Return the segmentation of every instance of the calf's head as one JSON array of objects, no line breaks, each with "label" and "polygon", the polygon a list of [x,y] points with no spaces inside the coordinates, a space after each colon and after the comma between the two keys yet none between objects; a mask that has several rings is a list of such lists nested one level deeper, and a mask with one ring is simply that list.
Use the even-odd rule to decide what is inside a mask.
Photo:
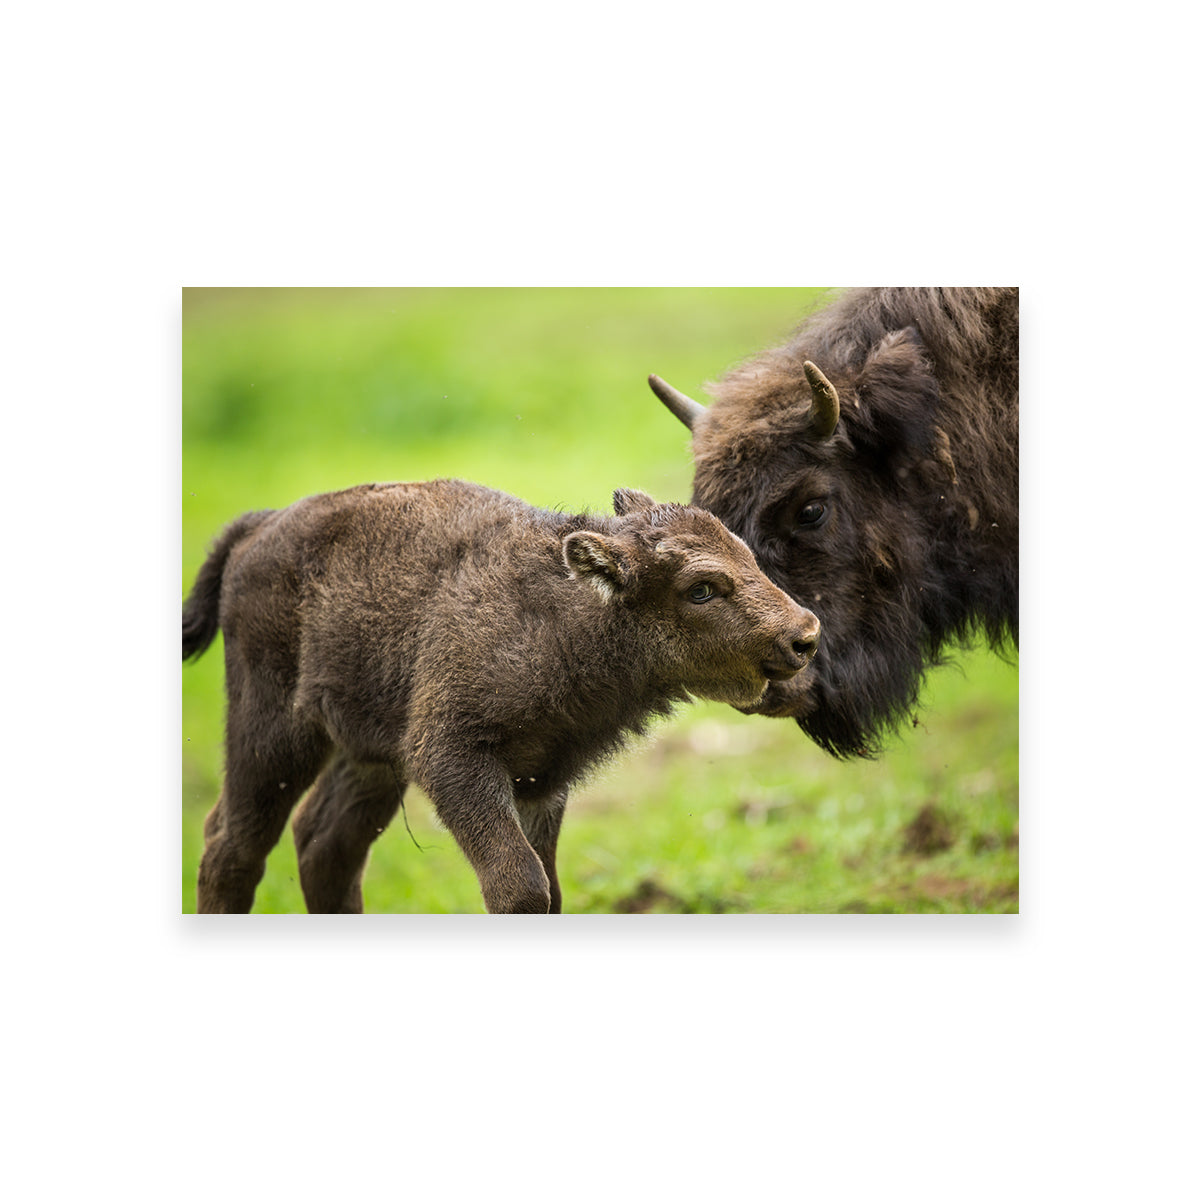
[{"label": "calf's head", "polygon": [[819,621],[763,575],[748,547],[708,512],[676,504],[659,504],[643,493],[622,488],[613,495],[618,520],[610,532],[576,531],[564,540],[564,559],[571,574],[592,586],[606,603],[621,607],[638,626],[652,671],[665,687],[733,705],[747,711],[758,711],[770,687],[795,679],[813,659],[819,639]]}]

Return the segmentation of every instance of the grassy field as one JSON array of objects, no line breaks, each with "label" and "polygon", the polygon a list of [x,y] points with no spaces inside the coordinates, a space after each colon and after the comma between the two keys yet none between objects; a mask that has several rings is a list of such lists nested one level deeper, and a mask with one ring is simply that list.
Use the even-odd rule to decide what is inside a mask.
[{"label": "grassy field", "polygon": [[[824,289],[294,289],[185,289],[183,308],[182,589],[186,593],[218,529],[244,510],[285,505],[304,495],[365,482],[459,476],[512,492],[538,505],[609,511],[612,488],[632,485],[663,499],[687,500],[691,474],[687,432],[655,401],[644,381],[653,370],[693,396],[741,357],[781,338],[825,295]],[[573,793],[560,843],[559,866],[566,912],[1016,912],[1018,907],[1018,672],[1016,666],[974,650],[930,675],[919,720],[878,761],[838,764],[805,740],[793,723],[750,718],[711,703],[689,706]],[[405,802],[411,838],[399,816],[374,849],[364,888],[367,912],[474,913],[483,909],[475,877],[419,790],[410,789]],[[182,670],[182,907],[193,912],[203,817],[220,792],[223,707],[220,639],[204,658]],[[290,836],[277,846],[257,895],[255,912],[304,912]]]}]

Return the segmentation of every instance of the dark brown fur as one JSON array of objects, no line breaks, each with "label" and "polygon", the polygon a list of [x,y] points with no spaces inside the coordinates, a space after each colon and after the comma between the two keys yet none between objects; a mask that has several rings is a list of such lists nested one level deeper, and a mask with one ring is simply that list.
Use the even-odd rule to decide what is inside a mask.
[{"label": "dark brown fur", "polygon": [[[614,494],[615,518],[537,510],[512,497],[457,480],[421,484],[372,485],[305,499],[282,511],[246,514],[219,538],[183,610],[183,657],[200,655],[221,628],[224,634],[228,699],[225,789],[207,820],[197,891],[200,912],[248,912],[267,857],[303,792],[312,789],[293,822],[302,889],[310,912],[361,912],[361,880],[371,844],[392,819],[409,780],[422,787],[477,873],[490,912],[561,912],[554,856],[568,788],[581,774],[690,693],[739,705],[753,704],[772,680],[787,680],[806,666],[816,648],[818,621],[763,577],[747,547],[708,513],[622,490]],[[704,583],[715,589],[710,599],[688,594]]]},{"label": "dark brown fur", "polygon": [[[821,658],[803,678],[773,688],[754,712],[795,717],[810,736],[835,755],[875,753],[884,733],[912,713],[925,671],[946,645],[981,631],[998,650],[1018,634],[1018,296],[1016,288],[885,288],[852,290],[802,324],[788,343],[752,358],[710,388],[716,402],[693,422],[694,504],[712,511],[748,542],[768,576],[822,619]],[[840,393],[840,420],[827,440],[814,434],[804,360],[813,361]]]}]

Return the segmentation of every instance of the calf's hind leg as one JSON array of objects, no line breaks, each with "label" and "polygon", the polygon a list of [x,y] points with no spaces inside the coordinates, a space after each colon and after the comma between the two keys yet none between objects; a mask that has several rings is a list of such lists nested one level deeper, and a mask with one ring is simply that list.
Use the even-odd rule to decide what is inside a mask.
[{"label": "calf's hind leg", "polygon": [[328,745],[316,736],[303,736],[279,722],[254,727],[252,735],[243,731],[233,704],[227,721],[226,778],[219,801],[204,822],[205,846],[198,873],[197,911],[201,913],[248,913],[253,905],[255,890],[264,873],[267,856],[282,835],[291,809],[316,776],[328,752]]},{"label": "calf's hind leg", "polygon": [[362,879],[371,845],[392,820],[404,794],[406,782],[386,764],[361,764],[341,754],[327,766],[293,820],[293,834],[297,852],[301,886],[309,913],[359,913],[363,912]]}]

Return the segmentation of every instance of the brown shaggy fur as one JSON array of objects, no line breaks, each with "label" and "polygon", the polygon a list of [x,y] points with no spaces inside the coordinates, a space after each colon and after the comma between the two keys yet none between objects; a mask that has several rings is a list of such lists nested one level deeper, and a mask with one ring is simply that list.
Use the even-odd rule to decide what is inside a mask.
[{"label": "brown shaggy fur", "polygon": [[[748,542],[769,577],[821,618],[823,651],[813,671],[794,683],[775,686],[754,712],[796,718],[809,735],[836,756],[875,753],[884,733],[911,713],[926,669],[946,646],[981,631],[998,650],[1018,636],[1018,296],[1016,288],[882,288],[851,290],[802,324],[787,344],[750,358],[709,389],[716,399],[693,423],[694,504],[712,511]],[[840,393],[840,418],[830,438],[815,434],[805,360],[813,361]]]},{"label": "brown shaggy fur", "polygon": [[586,770],[690,694],[744,706],[805,668],[816,650],[819,622],[762,576],[748,548],[709,513],[621,489],[614,494],[615,517],[542,512],[506,495],[459,480],[370,486],[304,499],[282,511],[246,514],[220,536],[183,610],[183,655],[194,658],[223,630],[228,698],[225,789],[207,821],[197,892],[200,912],[249,912],[266,860],[300,797],[312,787],[293,823],[302,889],[311,912],[362,912],[362,878],[371,844],[396,813],[409,780],[422,787],[477,873],[488,912],[561,912],[554,857],[568,789]]}]

